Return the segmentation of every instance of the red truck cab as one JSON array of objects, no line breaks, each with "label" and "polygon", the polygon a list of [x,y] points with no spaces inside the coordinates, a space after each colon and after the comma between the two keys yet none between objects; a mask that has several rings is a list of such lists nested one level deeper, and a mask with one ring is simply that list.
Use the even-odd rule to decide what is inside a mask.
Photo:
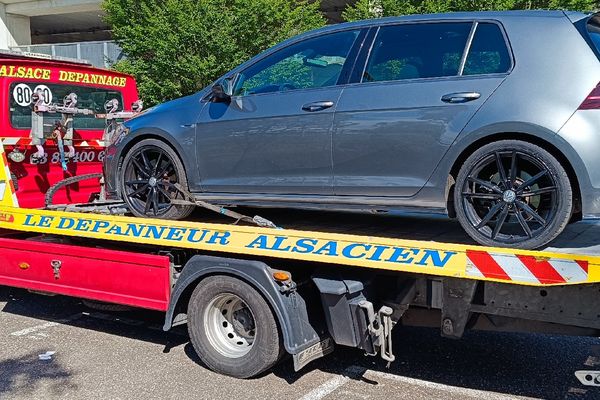
[{"label": "red truck cab", "polygon": [[[105,147],[102,139],[106,122],[102,117],[105,112],[104,106],[107,101],[117,99],[119,103],[118,111],[131,111],[131,105],[139,99],[135,79],[128,75],[105,69],[96,68],[86,63],[0,53],[0,137],[5,149],[19,205],[23,207],[35,208],[44,207],[44,195],[50,187],[63,179],[77,175],[101,173]],[[61,114],[48,112],[43,115],[45,144],[43,145],[45,156],[41,158],[34,156],[38,150],[32,143],[31,133],[32,119],[32,95],[37,91],[42,91],[47,103],[62,105],[64,97],[74,92],[78,99],[77,108],[94,110],[93,114],[73,116],[73,145],[75,149],[74,157],[67,163],[66,170],[62,167],[58,142],[50,136],[55,122],[61,119]],[[100,191],[98,180],[86,180],[66,187],[56,193],[53,203],[79,203],[89,201],[92,195]]]}]

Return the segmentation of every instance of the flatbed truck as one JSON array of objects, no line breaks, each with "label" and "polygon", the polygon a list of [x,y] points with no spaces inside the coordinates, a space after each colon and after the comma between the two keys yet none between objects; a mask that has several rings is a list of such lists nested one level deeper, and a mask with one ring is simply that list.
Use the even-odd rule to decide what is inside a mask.
[{"label": "flatbed truck", "polygon": [[0,285],[165,312],[164,331],[186,323],[194,349],[209,369],[243,379],[259,375],[290,355],[297,370],[332,351],[335,346],[350,346],[392,362],[394,358],[392,328],[403,325],[439,327],[442,336],[459,339],[467,329],[537,332],[598,336],[600,332],[600,256],[599,225],[592,223],[567,232],[561,247],[536,251],[484,247],[464,241],[464,237],[452,235],[443,219],[420,219],[307,212],[273,211],[270,216],[279,228],[268,228],[231,223],[218,213],[199,212],[190,222],[127,217],[122,204],[84,204],[52,209],[28,208],[18,206],[6,155],[0,145]]}]

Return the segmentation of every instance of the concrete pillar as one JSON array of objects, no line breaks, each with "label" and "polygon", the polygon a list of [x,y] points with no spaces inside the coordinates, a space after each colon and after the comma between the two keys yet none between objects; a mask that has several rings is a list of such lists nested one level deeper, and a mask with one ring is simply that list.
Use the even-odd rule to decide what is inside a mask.
[{"label": "concrete pillar", "polygon": [[6,7],[0,4],[0,49],[8,49],[13,46],[24,45],[31,44],[30,17],[6,13]]},{"label": "concrete pillar", "polygon": [[7,20],[7,26],[13,37],[17,45],[27,45],[31,44],[31,36],[30,21],[30,17],[26,16],[11,14],[7,14],[6,22]]}]

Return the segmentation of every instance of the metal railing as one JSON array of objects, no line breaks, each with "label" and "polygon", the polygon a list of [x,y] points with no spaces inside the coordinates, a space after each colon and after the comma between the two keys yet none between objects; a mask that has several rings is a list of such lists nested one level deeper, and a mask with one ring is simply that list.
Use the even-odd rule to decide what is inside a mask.
[{"label": "metal railing", "polygon": [[76,59],[85,60],[97,67],[106,68],[110,67],[117,61],[121,60],[124,56],[122,50],[115,42],[109,41],[90,41],[86,42],[61,43],[57,44],[44,44],[28,45],[11,47],[11,50],[25,52],[46,54],[52,56],[66,57]]}]

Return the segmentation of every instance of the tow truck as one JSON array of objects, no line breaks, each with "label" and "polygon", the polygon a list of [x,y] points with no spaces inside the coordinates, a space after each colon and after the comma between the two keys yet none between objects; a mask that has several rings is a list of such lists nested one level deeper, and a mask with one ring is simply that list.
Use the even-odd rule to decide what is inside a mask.
[{"label": "tow truck", "polygon": [[[123,204],[100,202],[36,208],[19,206],[7,153],[0,145],[0,285],[165,312],[164,331],[186,323],[193,346],[205,364],[217,372],[244,379],[265,372],[289,354],[297,370],[339,346],[355,347],[392,363],[395,357],[391,329],[403,325],[439,327],[442,336],[459,339],[467,329],[538,332],[598,336],[600,332],[600,245],[576,238],[559,248],[536,251],[484,247],[468,243],[454,244],[442,233],[428,239],[414,229],[398,234],[399,221],[373,216],[369,223],[359,222],[352,216],[279,213],[275,222],[258,217],[251,218],[213,205],[187,222],[129,217]],[[585,384],[599,384],[598,374],[578,373]]]},{"label": "tow truck", "polygon": [[[142,109],[132,77],[70,60],[45,60],[22,54],[0,53],[0,102],[9,110],[0,117],[1,138],[0,145],[0,285],[165,312],[164,330],[186,323],[193,346],[205,364],[217,372],[245,379],[267,371],[289,353],[297,370],[339,346],[355,347],[392,363],[395,359],[392,332],[395,325],[438,326],[443,337],[460,338],[467,329],[545,332],[578,335],[600,335],[600,244],[574,238],[567,246],[539,251],[484,247],[468,243],[453,243],[453,238],[443,234],[425,236],[417,230],[401,232],[402,219],[372,217],[365,223],[357,223],[358,217],[351,214],[326,214],[278,213],[273,221],[186,197],[205,211],[189,221],[131,218],[124,203],[103,201],[100,174],[105,139],[118,127],[118,121],[135,115]],[[600,372],[579,371],[576,376],[585,384],[600,384]]]}]

